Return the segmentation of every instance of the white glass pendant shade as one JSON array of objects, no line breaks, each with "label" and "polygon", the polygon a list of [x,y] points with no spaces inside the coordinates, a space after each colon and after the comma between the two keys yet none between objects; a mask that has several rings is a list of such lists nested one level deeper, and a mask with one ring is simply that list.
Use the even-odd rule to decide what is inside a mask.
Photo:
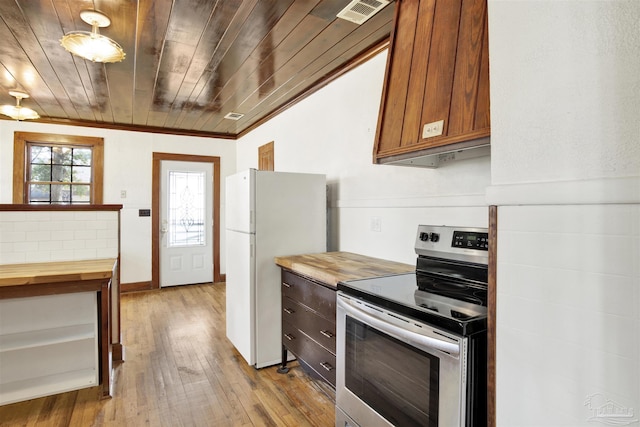
[{"label": "white glass pendant shade", "polygon": [[16,98],[16,105],[4,105],[0,106],[0,114],[8,116],[15,120],[31,120],[40,118],[39,114],[35,111],[29,108],[21,106],[20,103],[21,99],[27,98],[30,96],[25,93],[17,91],[11,91],[8,93]]},{"label": "white glass pendant shade", "polygon": [[60,41],[62,46],[71,53],[94,62],[98,62],[109,63],[122,61],[126,55],[121,46],[116,42],[110,38],[99,34],[98,28],[110,25],[110,19],[103,14],[97,11],[82,11],[80,17],[86,22],[92,26],[92,31],[75,31],[67,33]]},{"label": "white glass pendant shade", "polygon": [[109,38],[96,33],[84,31],[76,31],[69,33],[62,38],[61,43],[66,50],[76,55],[94,62],[100,62],[109,63],[122,61],[125,57],[125,53],[118,43]]}]

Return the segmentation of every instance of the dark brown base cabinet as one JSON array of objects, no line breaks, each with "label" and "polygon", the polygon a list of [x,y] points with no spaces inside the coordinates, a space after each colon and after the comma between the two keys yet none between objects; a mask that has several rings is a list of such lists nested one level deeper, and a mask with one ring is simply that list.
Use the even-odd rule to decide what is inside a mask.
[{"label": "dark brown base cabinet", "polygon": [[287,360],[288,352],[293,353],[303,367],[311,370],[310,374],[324,380],[335,388],[336,346],[336,288],[302,276],[287,270],[283,269],[281,274],[282,280],[282,329],[283,359],[279,372],[287,372]]}]

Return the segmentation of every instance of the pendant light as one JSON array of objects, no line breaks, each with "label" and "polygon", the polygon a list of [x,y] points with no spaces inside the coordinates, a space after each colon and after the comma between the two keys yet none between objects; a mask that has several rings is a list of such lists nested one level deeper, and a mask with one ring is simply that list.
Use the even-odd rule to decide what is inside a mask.
[{"label": "pendant light", "polygon": [[122,61],[126,55],[121,46],[116,42],[110,38],[99,34],[99,28],[108,27],[111,22],[109,18],[101,12],[94,10],[85,10],[80,12],[80,16],[82,20],[92,26],[92,31],[73,31],[66,34],[60,41],[62,46],[71,53],[94,62],[101,62],[105,63],[118,62]]},{"label": "pendant light", "polygon": [[0,106],[0,114],[2,114],[11,117],[12,119],[19,120],[36,119],[40,118],[39,114],[35,111],[29,108],[21,106],[20,103],[22,99],[29,98],[29,95],[23,92],[19,91],[10,91],[9,94],[16,98],[16,105],[4,105]]}]

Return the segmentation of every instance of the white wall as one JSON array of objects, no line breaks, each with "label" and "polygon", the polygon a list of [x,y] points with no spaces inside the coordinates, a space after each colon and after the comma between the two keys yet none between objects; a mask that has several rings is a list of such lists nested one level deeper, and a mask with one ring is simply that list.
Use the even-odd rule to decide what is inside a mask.
[{"label": "white wall", "polygon": [[[640,416],[640,112],[640,4],[637,0],[591,1],[509,1],[489,0],[489,26],[492,120],[492,186],[487,189],[487,202],[498,205],[497,348],[497,426],[575,426],[605,424],[638,425]],[[621,411],[618,417],[597,409],[615,407]]]},{"label": "white wall", "polygon": [[[372,164],[372,156],[386,57],[385,51],[245,136],[238,143],[237,170],[257,166],[257,149],[261,145],[274,140],[275,158],[275,170],[326,174],[329,187],[329,249],[349,251],[414,264],[415,260],[413,248],[417,224],[434,224],[487,226],[487,208],[484,197],[485,189],[490,183],[490,157],[462,161],[434,169],[414,168]],[[381,232],[371,231],[371,221],[380,218]]]},{"label": "white wall", "polygon": [[[235,171],[235,142],[227,140],[136,132],[43,124],[37,123],[0,120],[0,203],[12,203],[13,138],[14,132],[20,131],[104,137],[104,204],[122,204],[121,219],[121,283],[147,282],[151,280],[151,217],[138,217],[138,209],[150,209],[152,196],[151,186],[152,180],[152,153],[157,152],[217,156],[221,158],[221,180]],[[224,233],[221,233],[221,269],[224,274]],[[121,190],[126,190],[126,198],[121,198]],[[224,192],[223,182],[220,190]],[[224,193],[221,198],[224,203]],[[221,230],[225,230],[222,223]]]}]

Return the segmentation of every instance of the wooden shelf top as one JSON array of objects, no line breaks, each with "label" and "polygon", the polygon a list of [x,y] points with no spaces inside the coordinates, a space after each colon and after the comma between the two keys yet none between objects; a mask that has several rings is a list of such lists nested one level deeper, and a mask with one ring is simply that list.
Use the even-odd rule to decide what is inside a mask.
[{"label": "wooden shelf top", "polygon": [[63,282],[80,281],[111,278],[113,269],[116,262],[116,258],[104,259],[55,262],[16,264],[10,264],[0,265],[0,287]]},{"label": "wooden shelf top", "polygon": [[346,280],[359,279],[415,272],[415,266],[347,252],[326,252],[322,253],[275,257],[275,262],[278,266],[306,276],[332,286],[337,286],[338,282]]}]

